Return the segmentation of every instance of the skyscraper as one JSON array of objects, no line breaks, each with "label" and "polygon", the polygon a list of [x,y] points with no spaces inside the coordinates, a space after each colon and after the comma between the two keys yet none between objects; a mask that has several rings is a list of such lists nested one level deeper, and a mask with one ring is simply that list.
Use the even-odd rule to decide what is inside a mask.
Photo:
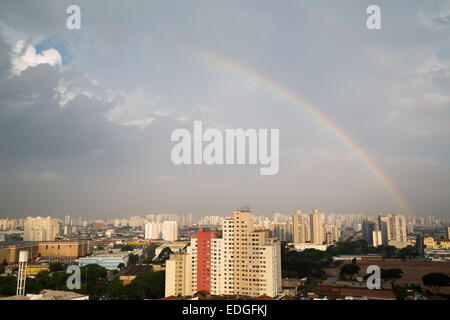
[{"label": "skyscraper", "polygon": [[377,229],[372,231],[372,236],[371,238],[372,240],[370,244],[374,246],[375,247],[377,247],[383,244],[382,241],[382,232],[379,230]]},{"label": "skyscraper", "polygon": [[330,225],[328,224],[324,226],[324,231],[325,237],[324,239],[327,244],[332,244],[339,241],[339,232],[338,228],[334,225]]},{"label": "skyscraper", "polygon": [[201,228],[191,239],[191,246],[188,248],[188,252],[192,258],[192,268],[191,283],[193,292],[204,291],[216,295],[221,294],[223,287],[222,257],[223,247],[223,239],[218,237],[217,233],[205,230]]},{"label": "skyscraper", "polygon": [[379,226],[381,230],[382,234],[382,238],[383,244],[389,244],[389,241],[394,241],[402,243],[407,243],[406,224],[406,220],[404,214],[379,214]]},{"label": "skyscraper", "polygon": [[292,223],[286,222],[277,222],[272,224],[273,237],[283,242],[292,242]]},{"label": "skyscraper", "polygon": [[424,251],[425,247],[424,242],[424,238],[422,233],[418,233],[418,235],[416,237],[416,246],[420,257],[424,257],[425,253]]},{"label": "skyscraper", "polygon": [[144,227],[144,238],[153,240],[154,239],[161,239],[163,238],[162,233],[162,224],[160,223],[152,222],[148,222],[150,223],[146,223]]},{"label": "skyscraper", "polygon": [[373,232],[376,228],[376,223],[369,218],[365,218],[362,223],[362,238],[370,245],[372,245],[374,241],[373,240]]},{"label": "skyscraper", "polygon": [[[251,213],[247,210],[234,211],[233,217],[226,218],[223,222],[222,238],[217,237],[215,233],[200,230],[191,240],[191,245],[187,248],[186,259],[171,255],[166,272],[166,296],[183,290],[181,289],[190,283],[191,288],[184,290],[187,294],[201,290],[217,295],[223,294],[228,295],[236,294],[254,296],[267,295],[273,297],[281,292],[281,249],[279,241],[268,237],[268,230],[255,230]],[[179,270],[175,270],[175,263],[178,263]],[[192,270],[186,273],[183,268]],[[174,280],[177,275],[178,279]]]},{"label": "skyscraper", "polygon": [[63,224],[67,225],[71,225],[72,223],[72,219],[70,215],[69,214],[65,216],[65,223]]},{"label": "skyscraper", "polygon": [[178,225],[176,221],[164,221],[162,224],[162,238],[167,241],[176,241],[178,238]]},{"label": "skyscraper", "polygon": [[24,222],[24,228],[23,241],[54,241],[56,237],[60,234],[60,226],[57,220],[48,216],[47,218],[39,217],[27,217]]},{"label": "skyscraper", "polygon": [[295,214],[293,216],[293,239],[294,243],[305,243],[309,241],[308,233],[308,217],[305,213],[304,215],[301,210],[297,210]]},{"label": "skyscraper", "polygon": [[318,209],[314,209],[312,214],[311,212],[310,217],[310,229],[311,243],[317,244],[321,244],[325,241],[324,236],[324,215],[319,213]]},{"label": "skyscraper", "polygon": [[186,254],[171,254],[169,259],[166,261],[165,284],[165,296],[182,296],[193,295],[191,282],[192,264],[191,260],[191,256]]}]

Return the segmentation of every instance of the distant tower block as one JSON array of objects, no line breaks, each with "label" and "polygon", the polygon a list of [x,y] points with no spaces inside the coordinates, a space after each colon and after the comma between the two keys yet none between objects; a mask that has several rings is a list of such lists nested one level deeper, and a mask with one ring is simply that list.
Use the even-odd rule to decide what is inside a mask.
[{"label": "distant tower block", "polygon": [[25,293],[26,271],[28,258],[28,251],[20,251],[19,254],[19,267],[17,281],[17,288],[16,295],[25,295]]}]

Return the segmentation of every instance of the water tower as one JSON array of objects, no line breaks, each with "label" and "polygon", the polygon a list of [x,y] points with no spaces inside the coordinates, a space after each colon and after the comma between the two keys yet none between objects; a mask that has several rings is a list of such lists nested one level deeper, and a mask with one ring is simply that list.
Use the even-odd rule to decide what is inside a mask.
[{"label": "water tower", "polygon": [[19,254],[19,267],[17,281],[17,288],[16,295],[25,295],[25,291],[26,273],[27,264],[28,256],[28,251],[20,251]]}]

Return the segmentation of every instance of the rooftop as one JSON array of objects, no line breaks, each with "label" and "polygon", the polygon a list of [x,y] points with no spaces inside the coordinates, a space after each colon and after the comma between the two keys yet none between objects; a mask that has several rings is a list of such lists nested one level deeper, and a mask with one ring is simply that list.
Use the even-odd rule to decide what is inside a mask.
[{"label": "rooftop", "polygon": [[153,270],[153,266],[148,264],[143,264],[139,265],[136,265],[132,266],[125,271],[122,275],[123,276],[133,276],[137,275],[141,273],[148,272],[152,272]]},{"label": "rooftop", "polygon": [[82,295],[74,292],[66,291],[61,291],[44,289],[41,293],[37,294],[27,294],[26,296],[16,295],[13,296],[0,298],[0,300],[88,300],[88,296]]}]

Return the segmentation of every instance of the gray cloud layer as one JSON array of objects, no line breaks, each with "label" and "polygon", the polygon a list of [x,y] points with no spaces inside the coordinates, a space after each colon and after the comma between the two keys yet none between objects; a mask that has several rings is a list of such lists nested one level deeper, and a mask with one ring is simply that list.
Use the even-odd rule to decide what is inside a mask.
[{"label": "gray cloud layer", "polygon": [[[0,10],[0,216],[52,215],[123,216],[156,212],[171,212],[201,214],[225,214],[244,203],[250,203],[257,214],[268,214],[318,207],[325,212],[364,212],[368,214],[402,209],[394,198],[344,142],[308,113],[254,79],[218,67],[196,54],[195,48],[204,48],[231,58],[260,72],[310,101],[358,143],[390,178],[419,215],[449,216],[450,198],[449,136],[450,132],[450,1],[378,1],[382,11],[382,31],[370,31],[365,28],[366,10],[371,1],[222,1],[165,2],[157,1],[78,1],[82,14],[82,30],[66,30],[66,10],[71,1],[27,1],[1,2]],[[260,177],[258,166],[212,167],[175,167],[170,160],[170,134],[175,128],[184,127],[192,130],[192,120],[203,120],[207,126],[222,128],[280,128],[280,173],[272,177]],[[43,62],[43,58],[58,61],[55,56],[43,53],[18,74],[12,76],[14,51],[18,40],[38,48],[44,43],[54,43],[66,64]]]}]

